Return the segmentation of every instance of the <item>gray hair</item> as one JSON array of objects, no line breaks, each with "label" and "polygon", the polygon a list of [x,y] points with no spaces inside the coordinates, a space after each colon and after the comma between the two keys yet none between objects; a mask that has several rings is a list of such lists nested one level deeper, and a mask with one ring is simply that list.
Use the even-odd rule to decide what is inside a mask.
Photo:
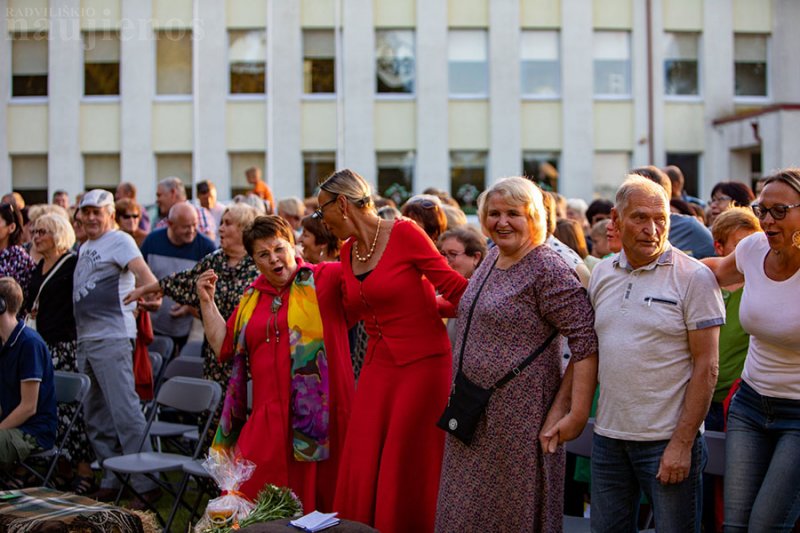
[{"label": "gray hair", "polygon": [[186,201],[186,194],[185,189],[183,183],[180,178],[174,176],[170,176],[159,181],[158,185],[161,186],[170,191],[177,191],[179,197],[182,201]]},{"label": "gray hair", "polygon": [[615,206],[618,216],[622,216],[632,195],[637,192],[641,192],[653,196],[658,196],[663,200],[665,212],[669,213],[670,200],[667,191],[657,183],[647,178],[637,174],[629,174],[617,191],[615,199]]}]

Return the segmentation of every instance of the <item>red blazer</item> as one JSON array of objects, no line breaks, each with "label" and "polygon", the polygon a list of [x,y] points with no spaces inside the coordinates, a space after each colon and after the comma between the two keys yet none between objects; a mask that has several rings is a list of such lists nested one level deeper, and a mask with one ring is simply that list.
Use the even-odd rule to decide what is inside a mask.
[{"label": "red blazer", "polygon": [[364,320],[373,350],[377,341],[383,340],[396,364],[403,365],[434,354],[450,353],[450,344],[437,302],[436,291],[455,308],[467,286],[468,281],[450,267],[429,238],[412,220],[400,219],[395,221],[387,246],[376,266],[362,283],[354,276],[351,262],[352,238],[345,242],[341,252],[344,286],[344,302],[349,318]]}]

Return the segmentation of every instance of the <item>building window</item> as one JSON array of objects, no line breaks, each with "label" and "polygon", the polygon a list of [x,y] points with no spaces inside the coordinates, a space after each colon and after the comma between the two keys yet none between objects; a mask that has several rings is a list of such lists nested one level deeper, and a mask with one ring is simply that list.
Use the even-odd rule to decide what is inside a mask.
[{"label": "building window", "polygon": [[745,35],[739,34],[734,37],[735,96],[750,96],[763,97],[767,96],[767,35]]},{"label": "building window", "polygon": [[612,96],[631,96],[631,71],[630,36],[628,32],[598,31],[594,33],[593,51],[594,79],[594,94],[601,97]]},{"label": "building window", "polygon": [[118,154],[104,154],[98,155],[94,154],[92,155],[84,155],[84,186],[86,190],[100,188],[113,191],[120,182],[120,158]]},{"label": "building window", "polygon": [[412,150],[407,152],[380,152],[376,154],[378,190],[380,195],[391,199],[400,207],[413,193],[413,181],[415,162],[415,154]]},{"label": "building window", "polygon": [[523,175],[533,181],[544,190],[558,192],[558,177],[559,153],[524,152],[523,155]]},{"label": "building window", "polygon": [[12,155],[11,160],[12,182],[12,189],[22,195],[27,204],[48,203],[49,201],[47,192],[48,188],[48,159],[47,155],[28,155],[22,156]]},{"label": "building window", "polygon": [[157,179],[160,180],[164,178],[173,176],[180,178],[184,185],[188,199],[193,198],[192,177],[192,164],[193,166],[192,154],[156,154],[156,163]]},{"label": "building window", "polygon": [[415,45],[414,32],[410,30],[377,30],[376,35],[376,92],[381,93],[400,93],[413,94],[415,90]]},{"label": "building window", "polygon": [[229,31],[229,40],[230,88],[230,94],[264,94],[266,86],[266,32],[262,30],[249,30],[247,31]]},{"label": "building window", "polygon": [[595,152],[593,159],[593,168],[592,172],[593,180],[594,195],[599,198],[603,198],[614,201],[617,190],[624,180],[624,179],[631,167],[631,152],[624,152],[605,151],[603,152]]},{"label": "building window", "polygon": [[699,52],[698,48],[699,36],[694,33],[665,33],[664,40],[664,87],[666,95],[699,95],[698,66]]},{"label": "building window", "polygon": [[336,156],[335,152],[305,152],[303,155],[304,177],[304,193],[305,197],[317,196],[318,191],[318,185],[336,170]]},{"label": "building window", "polygon": [[335,44],[335,36],[333,30],[303,30],[303,71],[304,93],[310,94],[317,93],[336,93],[335,78],[335,59],[336,55]]},{"label": "building window", "polygon": [[449,91],[450,95],[486,96],[488,92],[488,38],[486,30],[450,30],[448,41],[448,61]]},{"label": "building window", "polygon": [[676,166],[681,169],[684,176],[684,184],[683,189],[685,193],[691,196],[698,197],[699,187],[700,159],[700,155],[696,153],[666,153],[666,164]]},{"label": "building window", "polygon": [[487,152],[479,151],[450,151],[451,195],[458,201],[465,213],[470,214],[475,214],[477,210],[477,196],[485,189],[486,181]]},{"label": "building window", "polygon": [[25,33],[16,33],[12,35],[12,97],[48,96],[48,41],[47,34],[43,32],[29,32]]},{"label": "building window", "polygon": [[558,96],[560,91],[559,35],[557,31],[533,31],[523,30],[521,34],[520,46],[521,64],[521,92],[523,96],[549,97]]},{"label": "building window", "polygon": [[179,95],[192,93],[192,31],[180,29],[176,30],[156,31],[156,55],[157,78],[156,95]]},{"label": "building window", "polygon": [[245,172],[252,167],[256,167],[262,170],[262,179],[266,179],[266,156],[264,152],[233,152],[229,154],[231,185],[231,196],[242,195],[246,195],[253,187],[246,179]]},{"label": "building window", "polygon": [[120,41],[118,32],[84,32],[84,95],[88,96],[101,95],[120,95]]}]

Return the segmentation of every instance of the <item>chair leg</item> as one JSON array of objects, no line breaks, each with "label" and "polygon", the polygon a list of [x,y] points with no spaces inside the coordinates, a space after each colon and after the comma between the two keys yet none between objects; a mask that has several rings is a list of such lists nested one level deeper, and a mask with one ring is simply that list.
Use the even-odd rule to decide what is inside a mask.
[{"label": "chair leg", "polygon": [[[183,501],[183,496],[188,485],[189,477],[189,473],[184,473],[178,490],[174,497],[174,502],[169,516],[165,525],[164,531],[168,532],[176,516],[177,512]],[[188,509],[188,504],[185,505]]]}]

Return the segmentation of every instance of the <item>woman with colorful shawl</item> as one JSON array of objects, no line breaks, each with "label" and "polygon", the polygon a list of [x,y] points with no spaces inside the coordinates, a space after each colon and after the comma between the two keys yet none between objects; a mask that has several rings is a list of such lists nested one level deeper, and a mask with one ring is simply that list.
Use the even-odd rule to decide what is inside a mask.
[{"label": "woman with colorful shawl", "polygon": [[[354,387],[341,290],[341,265],[337,263],[310,264],[295,256],[294,237],[290,226],[278,216],[260,216],[244,234],[244,246],[262,274],[247,288],[226,325],[214,302],[216,275],[212,269],[198,276],[197,286],[207,340],[222,362],[233,357],[233,371],[226,395],[220,425],[211,448],[231,450],[257,465],[254,475],[239,489],[252,500],[267,483],[290,487],[302,501],[306,513],[316,509],[331,511],[339,463]],[[247,417],[247,366],[252,374],[252,412]]]}]

